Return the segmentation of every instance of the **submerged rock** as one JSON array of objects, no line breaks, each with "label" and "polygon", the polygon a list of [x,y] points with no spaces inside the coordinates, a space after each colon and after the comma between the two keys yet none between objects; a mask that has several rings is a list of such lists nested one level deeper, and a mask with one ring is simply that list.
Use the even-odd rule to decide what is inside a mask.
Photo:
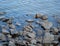
[{"label": "submerged rock", "polygon": [[6,14],[6,12],[0,12],[0,15],[2,15]]},{"label": "submerged rock", "polygon": [[16,23],[17,26],[21,26],[21,24],[17,22]]},{"label": "submerged rock", "polygon": [[29,20],[26,20],[26,22],[31,23],[35,21],[31,19],[27,19]]},{"label": "submerged rock", "polygon": [[42,18],[40,19],[44,20],[47,20],[49,18],[45,15],[44,15],[40,17]]}]

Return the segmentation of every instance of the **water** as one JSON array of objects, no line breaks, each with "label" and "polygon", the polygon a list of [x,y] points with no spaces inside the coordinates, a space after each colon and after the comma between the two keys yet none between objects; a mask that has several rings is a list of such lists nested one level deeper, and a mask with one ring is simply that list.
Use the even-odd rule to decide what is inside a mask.
[{"label": "water", "polygon": [[21,16],[23,14],[34,14],[39,13],[51,15],[59,15],[60,13],[60,0],[0,0],[0,11],[4,11],[8,13],[5,15],[12,16]]},{"label": "water", "polygon": [[[60,0],[0,0],[0,12],[3,12],[1,11],[8,13],[4,15],[8,17],[14,16],[12,17],[14,17],[14,21],[12,22],[16,22],[16,21],[22,24],[20,28],[24,26],[26,24],[25,20],[28,19],[34,19],[33,16],[34,14],[39,13],[43,14],[48,15],[49,19],[48,20],[52,21],[55,26],[56,26],[56,21],[50,16],[55,15],[60,15]],[[29,14],[29,16],[26,16],[26,14]],[[3,25],[2,22],[0,22],[1,24],[0,25]],[[32,24],[35,25],[37,24]],[[17,28],[19,29],[18,26]],[[31,14],[32,14],[32,15],[31,16]],[[4,24],[5,24],[5,23],[4,22]]]}]

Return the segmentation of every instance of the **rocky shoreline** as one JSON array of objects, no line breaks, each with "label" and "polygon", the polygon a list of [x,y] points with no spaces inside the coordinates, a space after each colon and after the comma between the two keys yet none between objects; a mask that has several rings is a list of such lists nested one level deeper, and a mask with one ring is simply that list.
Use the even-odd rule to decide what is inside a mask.
[{"label": "rocky shoreline", "polygon": [[[36,15],[34,15],[34,17],[33,17],[34,19],[40,19],[38,21],[35,21],[33,19],[28,19],[24,21],[27,22],[27,24],[23,26],[22,30],[18,30],[16,29],[16,26],[21,26],[21,24],[19,22],[16,22],[14,25],[13,20],[15,19],[12,17],[11,18],[0,17],[0,20],[2,23],[6,23],[6,25],[2,25],[0,27],[2,29],[0,33],[0,46],[60,46],[60,34],[59,33],[60,33],[60,25],[59,24],[60,24],[60,20],[59,20],[60,18],[59,19],[56,19],[56,21],[58,23],[58,26],[56,27],[53,26],[55,24],[49,21],[48,21],[48,16],[47,15],[36,14]],[[38,28],[38,26],[33,26],[32,23],[35,23],[40,26],[39,27],[41,27],[41,29],[37,29],[37,31],[35,31],[33,29],[36,29],[36,27]],[[0,15],[7,14],[4,12],[2,13],[2,12],[0,12]],[[54,18],[57,18],[57,17],[54,17]],[[38,34],[38,37],[37,37]],[[41,29],[43,29],[41,30]],[[42,35],[42,36],[41,36]]]}]

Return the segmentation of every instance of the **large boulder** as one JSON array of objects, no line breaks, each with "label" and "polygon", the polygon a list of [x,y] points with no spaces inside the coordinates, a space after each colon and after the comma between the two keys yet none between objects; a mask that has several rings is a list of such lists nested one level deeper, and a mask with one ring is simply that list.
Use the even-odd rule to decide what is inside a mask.
[{"label": "large boulder", "polygon": [[6,12],[0,12],[0,15],[2,15],[6,14]]}]

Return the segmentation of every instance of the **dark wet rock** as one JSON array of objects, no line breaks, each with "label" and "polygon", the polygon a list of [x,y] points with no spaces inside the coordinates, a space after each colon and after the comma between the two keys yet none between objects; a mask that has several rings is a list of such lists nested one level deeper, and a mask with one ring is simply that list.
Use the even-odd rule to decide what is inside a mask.
[{"label": "dark wet rock", "polygon": [[52,22],[42,22],[40,23],[43,29],[49,29],[53,26]]},{"label": "dark wet rock", "polygon": [[48,18],[48,16],[44,15],[42,16],[41,17],[42,20],[47,20]]},{"label": "dark wet rock", "polygon": [[58,37],[58,41],[60,42],[60,37]]},{"label": "dark wet rock", "polygon": [[18,31],[15,30],[17,29],[10,29],[10,33],[12,38],[18,37],[19,35]]},{"label": "dark wet rock", "polygon": [[43,15],[40,14],[37,14],[36,13],[35,18],[39,18]]},{"label": "dark wet rock", "polygon": [[5,18],[4,17],[2,21],[5,22],[9,21],[9,19]]},{"label": "dark wet rock", "polygon": [[0,12],[0,15],[2,15],[6,14],[6,12]]}]

